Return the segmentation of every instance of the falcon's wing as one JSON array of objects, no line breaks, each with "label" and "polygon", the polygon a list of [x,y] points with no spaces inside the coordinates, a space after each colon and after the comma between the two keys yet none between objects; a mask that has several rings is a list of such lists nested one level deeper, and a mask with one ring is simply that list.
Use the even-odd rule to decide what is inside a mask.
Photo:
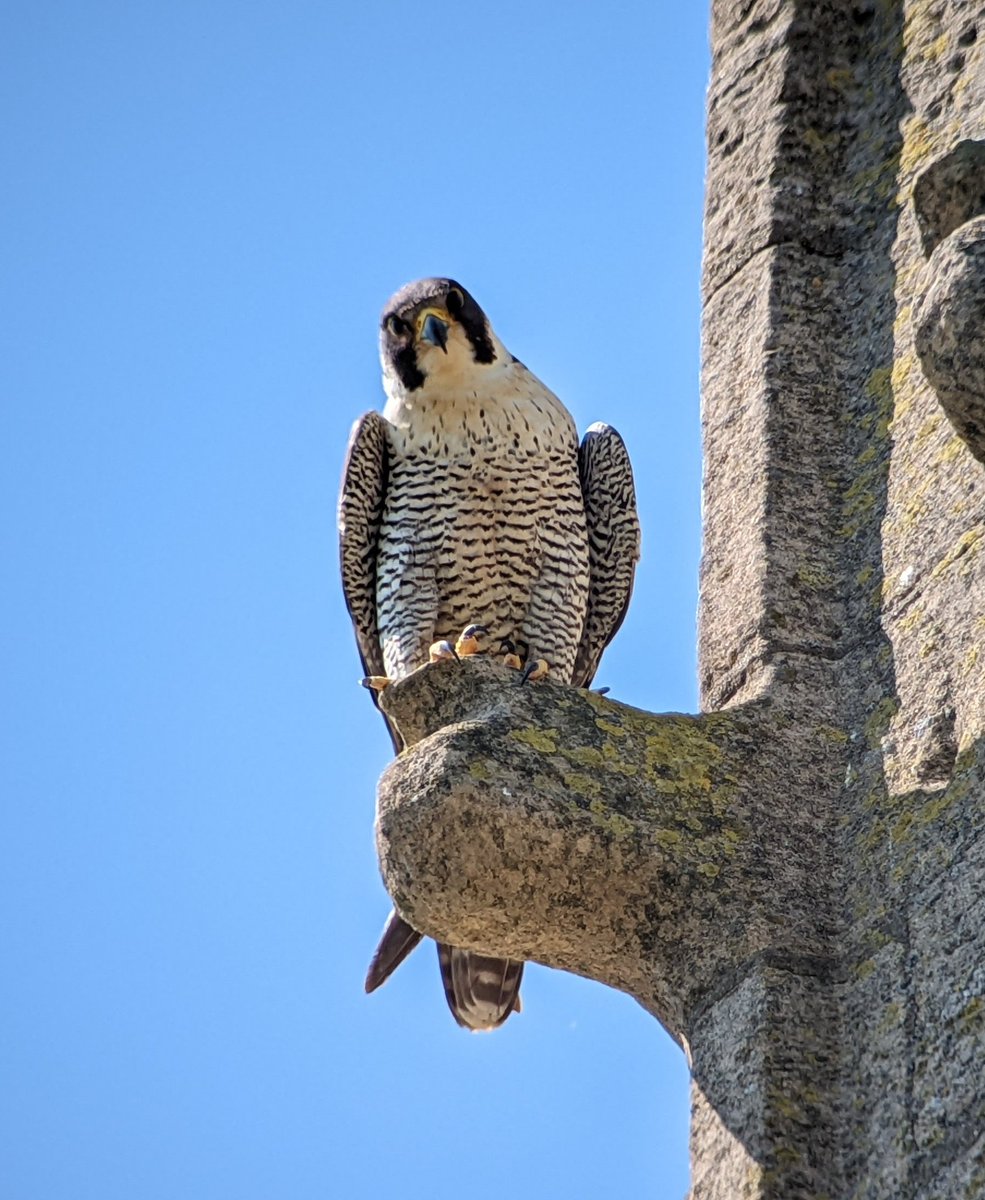
[{"label": "falcon's wing", "polygon": [[365,992],[370,993],[380,986],[416,947],[423,936],[403,920],[396,911],[392,911],[388,919],[379,943],[367,972],[365,983]]},{"label": "falcon's wing", "polygon": [[[385,418],[374,410],[359,418],[353,426],[346,457],[339,501],[338,518],[342,583],[347,607],[352,619],[363,669],[367,676],[379,676],[385,673],[377,623],[376,594],[378,544],[387,486],[388,468],[388,444]],[[388,720],[387,724],[397,753],[402,747],[398,735]],[[375,703],[377,693],[370,688]]]},{"label": "falcon's wing", "polygon": [[[439,943],[437,947],[441,975],[448,1005],[458,1025],[473,1031],[489,1030],[500,1026],[511,1013],[521,1009],[519,993],[524,965],[522,961],[495,958]],[[422,937],[394,911],[390,915],[366,976],[365,989],[367,993],[376,990],[417,946]]]},{"label": "falcon's wing", "polygon": [[590,588],[586,618],[572,679],[574,686],[587,687],[593,678],[603,651],[620,626],[627,610],[632,590],[636,564],[640,555],[640,531],[632,470],[627,450],[618,432],[608,424],[596,423],[589,428],[579,448],[579,469],[589,537]]}]

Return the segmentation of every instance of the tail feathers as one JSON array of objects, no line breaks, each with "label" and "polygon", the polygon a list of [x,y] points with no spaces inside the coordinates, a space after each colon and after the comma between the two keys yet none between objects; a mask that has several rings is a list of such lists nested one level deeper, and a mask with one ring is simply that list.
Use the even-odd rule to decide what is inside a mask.
[{"label": "tail feathers", "polygon": [[370,993],[383,984],[392,973],[416,947],[423,935],[417,932],[394,911],[390,915],[368,969],[365,981],[365,992]]},{"label": "tail feathers", "polygon": [[502,1025],[513,1011],[521,1010],[519,991],[524,965],[522,961],[490,957],[439,943],[437,948],[442,980],[449,1008],[459,1025],[472,1031],[492,1030]]}]

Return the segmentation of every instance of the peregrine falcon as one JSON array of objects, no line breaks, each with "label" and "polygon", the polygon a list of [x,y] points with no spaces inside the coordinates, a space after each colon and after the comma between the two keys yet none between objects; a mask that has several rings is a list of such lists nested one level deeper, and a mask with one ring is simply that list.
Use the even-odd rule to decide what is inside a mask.
[{"label": "peregrine falcon", "polygon": [[[368,412],[352,427],[338,508],[342,580],[368,685],[378,688],[434,659],[475,652],[481,644],[508,649],[508,661],[528,664],[525,674],[533,681],[547,670],[559,681],[587,688],[604,649],[623,621],[631,593],[640,538],[631,465],[620,435],[609,425],[593,424],[579,445],[573,420],[560,401],[503,345],[472,295],[453,279],[429,278],[410,284],[392,296],[381,317],[380,350],[386,404],[383,413]],[[459,1024],[472,1031],[496,1028],[518,1007],[523,963],[439,944],[438,957],[448,1005]],[[367,975],[366,991],[379,987],[422,937],[393,912]],[[403,750],[398,731],[390,725],[395,751]]]}]

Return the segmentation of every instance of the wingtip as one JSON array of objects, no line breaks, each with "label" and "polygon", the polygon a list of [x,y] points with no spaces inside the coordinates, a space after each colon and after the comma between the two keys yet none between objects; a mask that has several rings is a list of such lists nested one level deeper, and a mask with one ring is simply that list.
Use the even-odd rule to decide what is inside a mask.
[{"label": "wingtip", "polygon": [[364,983],[365,993],[370,994],[382,985],[419,943],[423,935],[417,932],[394,911],[390,914],[368,968]]}]

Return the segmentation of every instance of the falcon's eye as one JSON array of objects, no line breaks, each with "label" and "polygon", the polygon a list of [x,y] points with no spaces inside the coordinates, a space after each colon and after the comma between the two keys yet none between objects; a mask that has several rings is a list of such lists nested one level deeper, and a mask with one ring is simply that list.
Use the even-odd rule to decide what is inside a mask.
[{"label": "falcon's eye", "polygon": [[395,336],[401,336],[407,331],[408,327],[405,321],[395,314],[390,314],[386,320],[386,327],[389,332]]},{"label": "falcon's eye", "polygon": [[455,317],[459,317],[464,309],[464,294],[457,288],[451,288],[448,293],[446,299],[446,307],[449,314]]}]

